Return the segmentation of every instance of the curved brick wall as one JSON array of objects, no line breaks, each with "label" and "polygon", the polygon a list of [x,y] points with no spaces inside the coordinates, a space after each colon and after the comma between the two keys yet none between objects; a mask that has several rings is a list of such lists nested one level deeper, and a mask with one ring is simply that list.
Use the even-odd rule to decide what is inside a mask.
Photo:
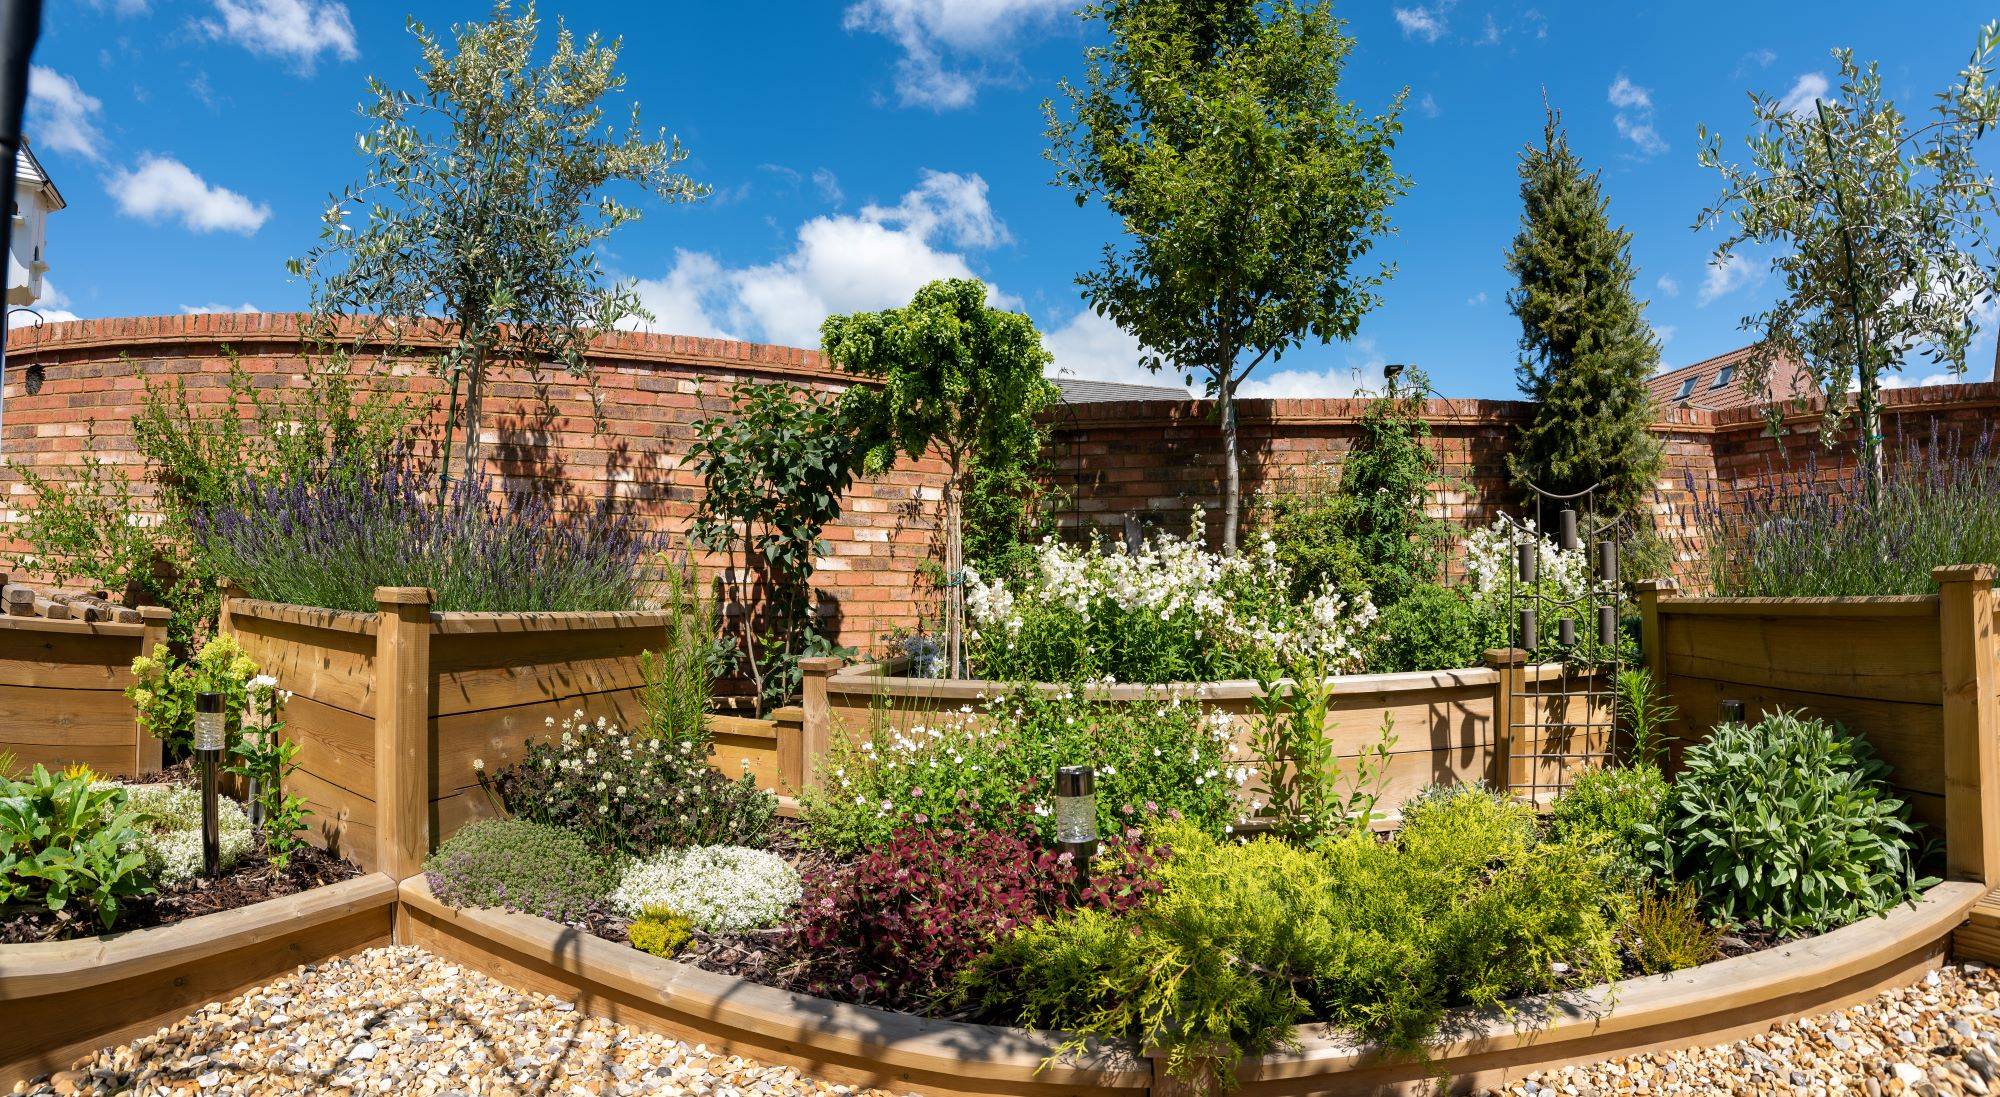
[{"label": "curved brick wall", "polygon": [[[681,464],[696,419],[728,409],[727,387],[735,380],[792,381],[836,388],[844,382],[814,351],[708,339],[621,332],[598,341],[592,355],[598,415],[594,417],[590,387],[559,372],[540,378],[503,372],[491,388],[486,430],[492,470],[511,484],[558,484],[586,498],[616,493],[652,526],[680,543],[702,489],[699,477]],[[128,429],[146,379],[182,374],[195,398],[220,400],[231,352],[262,386],[294,384],[303,365],[298,316],[288,313],[80,320],[12,333],[5,379],[4,444],[8,461],[45,471],[76,462],[93,431],[100,456],[125,464],[139,482]],[[1219,517],[1220,441],[1206,401],[1071,405],[1052,411],[1054,486],[1070,499],[1055,515],[1066,529],[1120,532],[1129,513],[1180,531],[1197,504]],[[927,459],[864,482],[851,493],[843,521],[826,531],[829,553],[815,581],[843,644],[871,646],[890,630],[916,625],[929,597],[918,568],[931,551],[943,466]],[[1686,508],[1686,483],[1738,487],[1817,445],[1813,415],[1801,412],[1774,438],[1757,408],[1718,413],[1676,411],[1656,427],[1668,449],[1658,519],[1675,534],[1675,512]],[[1250,400],[1240,403],[1246,497],[1336,468],[1357,434],[1365,400]],[[1527,405],[1510,401],[1436,400],[1428,412],[1449,477],[1436,498],[1439,514],[1461,523],[1485,522],[1509,503],[1502,458]],[[1922,438],[1935,425],[1973,440],[2000,424],[2000,386],[1984,383],[1887,392],[1889,433]],[[442,391],[418,361],[383,362],[377,384]],[[13,522],[24,485],[11,469],[4,472]],[[1851,441],[1820,462],[1829,471],[1851,463]],[[726,561],[703,555],[709,573],[728,580]]]}]

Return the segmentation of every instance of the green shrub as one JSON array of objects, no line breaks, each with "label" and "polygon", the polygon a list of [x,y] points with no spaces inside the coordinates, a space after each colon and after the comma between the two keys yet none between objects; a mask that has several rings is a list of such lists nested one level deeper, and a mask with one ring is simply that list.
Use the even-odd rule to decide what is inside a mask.
[{"label": "green shrub", "polygon": [[1655,765],[1642,762],[1631,765],[1594,769],[1577,777],[1571,788],[1556,799],[1549,814],[1552,834],[1565,841],[1598,846],[1614,856],[1614,871],[1629,880],[1644,881],[1659,873],[1659,858],[1647,849],[1648,841],[1662,829],[1670,788],[1667,779]]},{"label": "green shrub", "polygon": [[178,660],[164,644],[134,659],[132,666],[134,684],[126,688],[126,695],[134,704],[138,721],[149,733],[180,752],[192,749],[196,696],[207,691],[222,695],[224,712],[237,720],[245,710],[250,683],[260,668],[232,636],[218,635],[202,645],[191,660]]},{"label": "green shrub", "polygon": [[1692,886],[1682,885],[1668,892],[1646,889],[1637,897],[1623,927],[1633,959],[1645,974],[1659,974],[1697,966],[1720,957],[1723,930],[1709,922],[1702,912],[1700,897]]},{"label": "green shrub", "polygon": [[1438,670],[1480,666],[1486,650],[1501,645],[1504,635],[1487,606],[1460,589],[1428,584],[1413,587],[1401,601],[1383,611],[1377,627],[1378,638],[1369,657],[1369,670],[1379,672]]},{"label": "green shrub", "polygon": [[453,907],[502,907],[559,921],[573,921],[597,909],[619,881],[617,861],[597,854],[579,833],[521,820],[473,820],[442,844],[424,865],[430,887],[439,900]]},{"label": "green shrub", "polygon": [[656,956],[670,958],[675,955],[693,938],[693,928],[691,922],[665,905],[648,906],[627,928],[627,940],[635,948]]},{"label": "green shrub", "polygon": [[154,886],[147,872],[136,817],[124,788],[97,783],[88,768],[53,774],[39,764],[22,780],[0,780],[0,907],[30,903],[61,912],[73,901],[96,915],[102,927],[109,929],[116,920],[121,901],[151,892]]},{"label": "green shrub", "polygon": [[1068,914],[1002,938],[962,982],[967,1000],[997,1020],[1074,1033],[1077,1039],[1130,1039],[1165,1057],[1170,1073],[1200,1084],[1226,1084],[1239,1057],[1261,1055],[1289,1039],[1297,1023],[1318,1018],[1403,1052],[1421,1054],[1449,1008],[1495,1005],[1515,997],[1616,978],[1619,968],[1614,933],[1625,903],[1598,850],[1535,839],[1534,813],[1524,806],[1476,793],[1436,797],[1396,843],[1361,832],[1307,850],[1266,838],[1226,845],[1184,826],[1163,830],[1173,852],[1161,871],[1162,893],[1121,919],[1090,911]]},{"label": "green shrub", "polygon": [[1216,835],[1236,821],[1241,810],[1235,791],[1249,776],[1226,717],[1189,698],[1139,703],[1095,701],[1080,686],[1046,692],[1023,686],[988,699],[978,707],[934,714],[929,721],[900,729],[880,710],[868,732],[835,741],[827,764],[827,786],[804,794],[809,837],[817,846],[843,852],[880,847],[897,829],[954,826],[1053,836],[1052,784],[1058,767],[1075,764],[1095,766],[1099,833],[1111,836],[1159,816],[1177,813]]},{"label": "green shrub", "polygon": [[1892,796],[1884,780],[1888,770],[1866,741],[1824,721],[1778,711],[1754,726],[1724,725],[1686,753],[1669,801],[1668,827],[1649,842],[1667,853],[1675,876],[1694,885],[1714,916],[1729,922],[1752,923],[1785,935],[1823,931],[1877,913],[1914,898],[1919,888],[1906,805]]}]

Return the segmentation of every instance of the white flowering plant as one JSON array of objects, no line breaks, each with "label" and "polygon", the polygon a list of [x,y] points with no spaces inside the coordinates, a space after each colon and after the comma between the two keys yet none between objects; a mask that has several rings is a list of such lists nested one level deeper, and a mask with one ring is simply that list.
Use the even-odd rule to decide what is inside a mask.
[{"label": "white flowering plant", "polygon": [[801,898],[802,886],[798,871],[780,855],[739,846],[718,845],[666,851],[630,863],[608,901],[615,910],[633,919],[663,906],[706,932],[722,934],[745,932],[776,925]]},{"label": "white flowering plant", "polygon": [[[1538,619],[1536,656],[1558,659],[1570,655],[1594,656],[1598,651],[1597,623],[1590,605],[1610,593],[1596,577],[1588,549],[1564,550],[1555,539],[1539,532],[1531,519],[1518,530],[1501,518],[1468,534],[1465,541],[1466,588],[1476,611],[1488,621],[1488,633],[1506,638],[1516,636],[1514,616],[1522,608],[1534,607]],[[1579,644],[1576,652],[1558,652],[1555,640],[1558,619],[1566,616],[1576,621]],[[1536,561],[1534,584],[1518,582],[1516,545],[1532,543]]]},{"label": "white flowering plant", "polygon": [[1017,583],[973,581],[968,596],[971,662],[976,673],[985,678],[1058,682],[1105,678],[1138,683],[1196,682],[1268,676],[1300,658],[1312,658],[1342,670],[1359,669],[1377,613],[1366,591],[1343,591],[1327,586],[1303,600],[1291,596],[1292,578],[1268,535],[1246,552],[1232,556],[1207,550],[1201,534],[1202,518],[1197,510],[1190,536],[1157,535],[1130,553],[1098,542],[1083,548],[1049,540],[1039,546],[1033,567]]},{"label": "white flowering plant", "polygon": [[1222,834],[1238,820],[1240,791],[1252,774],[1226,715],[1211,708],[1191,688],[1154,701],[1104,701],[1091,698],[1085,687],[1022,687],[900,726],[882,712],[865,733],[836,740],[831,749],[823,788],[808,791],[804,798],[808,838],[817,845],[842,853],[875,847],[905,828],[979,829],[1051,838],[1054,832],[1053,785],[1058,767],[1083,764],[1095,768],[1099,832],[1111,836],[1165,817],[1181,817],[1209,832]]},{"label": "white flowering plant", "polygon": [[[159,886],[172,886],[195,879],[204,873],[201,794],[197,788],[146,785],[128,787],[128,804],[136,818],[137,850],[144,858],[148,872]],[[254,835],[247,815],[241,806],[228,797],[218,797],[220,863],[225,870],[239,863],[252,850]]]},{"label": "white flowering plant", "polygon": [[709,844],[762,845],[776,814],[776,798],[759,788],[748,771],[733,779],[710,766],[710,745],[706,735],[653,735],[626,731],[603,716],[592,719],[579,709],[559,724],[549,718],[550,737],[529,742],[520,762],[489,774],[483,760],[474,760],[475,773],[512,817],[579,831],[596,847],[642,856],[666,849]]}]

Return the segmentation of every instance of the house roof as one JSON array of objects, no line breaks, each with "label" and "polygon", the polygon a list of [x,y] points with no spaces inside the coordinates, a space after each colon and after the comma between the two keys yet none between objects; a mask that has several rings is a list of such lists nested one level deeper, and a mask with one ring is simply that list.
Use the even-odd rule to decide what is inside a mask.
[{"label": "house roof", "polygon": [[1134,384],[1055,376],[1054,381],[1061,393],[1061,402],[1065,404],[1080,404],[1134,401],[1185,400],[1192,398],[1186,389],[1174,387]]},{"label": "house roof", "polygon": [[17,171],[16,188],[35,186],[45,189],[52,198],[54,210],[66,208],[66,202],[31,150],[27,138],[23,139],[17,154]]},{"label": "house roof", "polygon": [[1818,391],[1809,378],[1804,378],[1788,363],[1780,361],[1771,367],[1765,391],[1747,390],[1742,381],[1748,360],[1757,347],[1751,345],[1654,375],[1647,383],[1656,403],[1666,409],[1690,408],[1715,411],[1813,395]]}]

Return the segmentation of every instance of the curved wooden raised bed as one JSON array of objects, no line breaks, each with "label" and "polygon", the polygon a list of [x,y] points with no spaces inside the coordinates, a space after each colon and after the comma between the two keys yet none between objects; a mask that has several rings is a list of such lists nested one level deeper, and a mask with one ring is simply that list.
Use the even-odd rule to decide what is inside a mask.
[{"label": "curved wooden raised bed", "polygon": [[[1059,1043],[1047,1035],[1018,1029],[937,1021],[790,993],[655,957],[534,916],[495,910],[448,908],[418,876],[402,883],[406,940],[515,986],[572,999],[591,1012],[755,1058],[797,1066],[830,1080],[936,1095],[1173,1092],[1182,1088],[1124,1049],[1107,1045],[1081,1061],[1042,1065]],[[1296,1048],[1244,1064],[1239,1076],[1244,1094],[1380,1094],[1424,1091],[1442,1071],[1460,1091],[1579,1060],[1732,1039],[1784,1019],[1845,1005],[1942,964],[1953,932],[1985,891],[1981,884],[1939,883],[1915,904],[1805,941],[1668,975],[1637,979],[1562,996],[1551,1012],[1525,1007],[1514,1015],[1464,1013],[1447,1026],[1448,1038],[1429,1064],[1401,1059],[1313,1025]]]},{"label": "curved wooden raised bed", "polygon": [[82,940],[0,946],[0,1086],[67,1068],[78,1055],[152,1031],[207,1003],[228,998],[297,967],[390,942],[397,895],[393,881],[382,875],[371,875],[175,924]]}]

